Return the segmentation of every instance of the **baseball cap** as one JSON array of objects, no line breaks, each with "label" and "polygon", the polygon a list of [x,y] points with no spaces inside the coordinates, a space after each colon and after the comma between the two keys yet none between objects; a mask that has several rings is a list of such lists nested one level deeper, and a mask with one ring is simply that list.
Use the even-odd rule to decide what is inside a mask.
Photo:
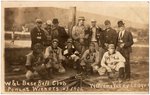
[{"label": "baseball cap", "polygon": [[104,24],[107,25],[112,23],[108,20],[105,20]]},{"label": "baseball cap", "polygon": [[115,49],[115,45],[113,44],[109,44],[108,47],[110,49]]},{"label": "baseball cap", "polygon": [[47,25],[51,25],[52,23],[52,21],[51,20],[47,20],[46,23]]},{"label": "baseball cap", "polygon": [[82,16],[81,16],[77,18],[79,19],[77,20],[81,20],[85,21],[85,18]]},{"label": "baseball cap", "polygon": [[91,22],[96,22],[96,20],[94,19],[92,19]]}]

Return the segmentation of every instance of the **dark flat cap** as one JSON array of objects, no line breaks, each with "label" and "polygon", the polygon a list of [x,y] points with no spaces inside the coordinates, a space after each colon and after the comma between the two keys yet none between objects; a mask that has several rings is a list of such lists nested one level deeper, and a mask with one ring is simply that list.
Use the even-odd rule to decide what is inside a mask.
[{"label": "dark flat cap", "polygon": [[125,23],[122,21],[118,21],[117,25],[118,23],[118,27],[120,27],[124,26]]},{"label": "dark flat cap", "polygon": [[107,25],[112,23],[108,20],[105,20],[104,24]]},{"label": "dark flat cap", "polygon": [[52,22],[54,24],[58,24],[59,22],[57,18],[54,18]]}]

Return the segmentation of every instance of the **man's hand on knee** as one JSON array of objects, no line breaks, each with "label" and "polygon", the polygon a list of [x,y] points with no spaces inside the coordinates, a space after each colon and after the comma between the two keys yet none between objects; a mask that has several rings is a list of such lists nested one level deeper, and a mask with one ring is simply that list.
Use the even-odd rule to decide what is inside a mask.
[{"label": "man's hand on knee", "polygon": [[106,68],[108,72],[112,72],[111,68],[110,67],[106,67]]}]

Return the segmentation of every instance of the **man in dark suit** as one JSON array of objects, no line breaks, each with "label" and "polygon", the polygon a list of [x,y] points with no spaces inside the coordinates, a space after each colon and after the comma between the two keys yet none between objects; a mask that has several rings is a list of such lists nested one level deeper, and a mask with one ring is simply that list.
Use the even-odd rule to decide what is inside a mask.
[{"label": "man in dark suit", "polygon": [[126,80],[130,80],[130,58],[131,48],[132,50],[131,46],[132,46],[134,42],[133,41],[133,37],[131,33],[131,32],[125,30],[125,26],[123,22],[124,21],[118,21],[118,26],[119,30],[118,37],[118,44],[117,42],[118,46],[118,49],[123,56],[124,56],[126,60],[125,69],[125,78]]},{"label": "man in dark suit", "polygon": [[36,19],[36,25],[31,31],[31,35],[30,33],[31,37],[31,49],[33,49],[33,46],[37,43],[39,43],[43,45],[45,44],[46,38],[44,30],[40,27],[42,27],[42,20],[40,19]]},{"label": "man in dark suit", "polygon": [[53,23],[51,33],[52,39],[58,39],[59,43],[59,46],[60,48],[64,48],[65,44],[64,44],[67,40],[69,37],[67,33],[66,32],[64,27],[59,26],[59,22],[57,18],[54,18],[52,22]]},{"label": "man in dark suit", "polygon": [[114,44],[116,47],[117,43],[117,34],[116,30],[114,30],[111,26],[111,22],[108,20],[107,19],[104,23],[106,28],[104,31],[104,39],[102,43],[103,43],[103,48],[106,49],[107,49],[109,44]]}]

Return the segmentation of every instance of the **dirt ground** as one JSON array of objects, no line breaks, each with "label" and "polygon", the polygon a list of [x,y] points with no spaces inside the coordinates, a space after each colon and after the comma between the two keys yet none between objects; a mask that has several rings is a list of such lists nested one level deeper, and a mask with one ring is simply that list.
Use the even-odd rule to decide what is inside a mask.
[{"label": "dirt ground", "polygon": [[[70,91],[77,92],[148,92],[148,81],[149,83],[148,74],[148,63],[142,63],[138,64],[131,64],[132,71],[131,74],[132,77],[130,81],[123,81],[123,83],[117,83],[119,82],[115,80],[111,80],[106,77],[108,76],[100,76],[97,74],[89,76],[88,79],[90,82],[91,86],[84,86],[80,89],[75,87],[76,88],[69,88],[72,90],[67,90],[63,91],[62,89],[60,90],[42,90],[42,92],[56,92],[61,91],[66,92]],[[25,74],[24,67],[22,67],[21,71],[17,71],[6,73],[5,77],[5,81],[8,82],[13,80],[21,82],[21,81],[26,80],[25,78]],[[71,69],[67,69],[67,72],[64,74],[53,74],[53,79],[49,79],[48,81],[52,82],[57,80],[61,80],[67,78],[76,74],[75,70]],[[29,87],[30,89],[31,85],[30,87],[25,85],[25,86],[20,85],[16,87],[12,85],[6,86],[5,89],[7,91],[23,91],[21,90],[14,90],[14,88],[24,88]],[[11,90],[9,88],[10,86],[13,90]],[[41,90],[39,89],[38,91],[40,92]],[[29,90],[30,91],[32,91],[32,89]],[[96,87],[93,86],[96,85]],[[45,81],[47,80],[42,80]],[[42,85],[41,88],[43,87]],[[44,86],[47,87],[49,86]],[[36,81],[38,81],[37,79]],[[28,92],[28,89],[27,91]]]},{"label": "dirt ground", "polygon": [[[92,75],[85,79],[86,80],[88,80],[88,84],[90,84],[90,86],[85,86],[78,88],[76,87],[63,90],[65,89],[60,89],[56,88],[59,86],[54,86],[52,87],[48,85],[48,86],[43,85],[41,86],[22,85],[14,85],[13,81],[14,82],[19,82],[19,84],[23,81],[25,80],[26,82],[25,73],[26,72],[25,65],[25,55],[29,53],[31,51],[25,43],[23,45],[21,41],[21,43],[14,46],[10,45],[10,41],[6,41],[4,45],[8,48],[5,48],[5,55],[4,53],[5,59],[5,83],[5,91],[8,92],[28,92],[32,91],[37,92],[61,92],[59,91],[68,92],[72,91],[75,92],[144,92],[148,93],[149,87],[149,74],[148,51],[148,47],[133,47],[133,51],[131,55],[131,61],[132,59],[131,66],[131,80],[129,81],[123,81],[123,83],[118,83],[118,81],[114,80],[109,80],[107,76],[100,76],[97,74]],[[44,81],[48,81],[51,83],[54,81],[65,79],[76,74],[76,71],[72,69],[68,68],[65,74],[53,74],[53,79],[45,80],[41,80]],[[32,86],[33,87],[38,87],[38,90],[33,90]],[[6,84],[7,83],[8,83],[11,82],[11,84],[10,85]],[[34,82],[38,82],[39,81],[38,79]],[[19,49],[18,47],[19,45]],[[29,91],[28,89],[29,87]]]}]

